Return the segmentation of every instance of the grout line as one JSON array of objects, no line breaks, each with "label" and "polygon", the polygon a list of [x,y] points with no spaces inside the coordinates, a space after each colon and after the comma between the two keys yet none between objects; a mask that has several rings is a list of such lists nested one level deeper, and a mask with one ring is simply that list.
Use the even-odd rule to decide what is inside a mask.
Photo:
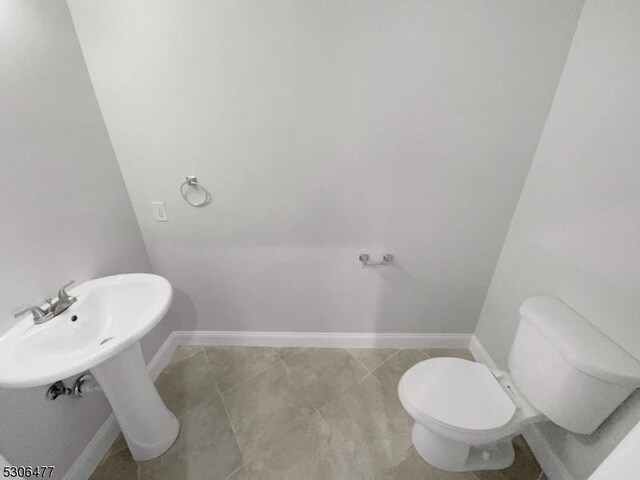
[{"label": "grout line", "polygon": [[228,423],[231,429],[239,451],[241,455],[241,465],[228,475],[227,474],[227,478],[233,473],[239,469],[244,463],[244,453],[241,447],[237,437],[236,430],[234,427],[233,423],[230,418],[230,416],[223,397],[221,396],[219,397],[226,415]]},{"label": "grout line", "polygon": [[376,380],[378,380],[376,376],[375,378],[374,372],[378,370],[384,365],[388,362],[393,358],[399,354],[400,352],[404,350],[405,349],[399,349],[369,373],[371,374],[369,375],[373,375]]},{"label": "grout line", "polygon": [[283,358],[280,358],[280,362],[281,362],[284,368],[287,375],[287,377],[290,373],[288,368]]},{"label": "grout line", "polygon": [[[224,390],[225,391],[220,390],[220,395],[222,396],[227,393],[239,386],[244,384],[273,368],[278,364],[277,360],[262,370],[255,374]],[[277,355],[278,360],[282,361],[282,359]],[[211,367],[211,361],[209,358],[210,365]]]},{"label": "grout line", "polygon": [[349,349],[345,349],[350,357],[356,361],[365,371],[365,375],[358,381],[360,382],[370,374],[371,374],[373,370],[371,370],[365,365],[355,356],[353,355]]},{"label": "grout line", "polygon": [[296,349],[296,351],[290,354],[285,356],[279,355],[282,360],[284,360],[296,355],[306,349],[304,348],[306,347],[271,347],[276,349],[279,348],[283,348]]},{"label": "grout line", "polygon": [[[174,412],[171,412],[180,420],[186,415],[193,411],[196,408],[200,406],[209,401],[217,396],[222,400],[222,398],[219,387],[217,382],[214,377],[213,379],[215,386],[216,391],[207,396],[201,401],[195,404],[188,409],[179,414],[179,415]],[[210,362],[208,357],[205,352],[205,359],[210,369]]]},{"label": "grout line", "polygon": [[231,475],[232,475],[237,472],[243,467],[243,463],[241,463],[237,468],[228,474],[225,478],[225,480],[231,477]]},{"label": "grout line", "polygon": [[207,364],[214,381],[218,394],[222,399],[222,393],[219,385],[217,380],[216,380],[214,375],[213,372],[211,361],[206,351],[207,350],[203,350]]},{"label": "grout line", "polygon": [[169,361],[169,362],[163,371],[168,368],[175,365],[179,364],[201,352],[202,352],[206,351],[204,347],[193,346],[187,345],[178,345],[176,349],[171,356],[172,358],[178,348],[185,347],[198,348],[200,348],[195,351],[175,362],[171,362],[171,357]]},{"label": "grout line", "polygon": [[378,382],[381,386],[382,384],[382,383],[374,374],[373,376],[373,371],[371,371],[357,383],[361,383],[365,381],[364,380],[370,377],[372,377],[374,381]]},{"label": "grout line", "polygon": [[266,372],[275,366],[278,362],[274,362],[274,363],[270,365],[266,368],[251,376],[239,382],[224,390],[220,390],[220,395],[223,396],[228,392],[229,392],[238,387],[243,385],[259,376],[260,375]]},{"label": "grout line", "polygon": [[[178,415],[174,413],[179,420],[183,418],[183,417],[191,412],[196,408],[216,397],[216,396],[221,397],[220,390],[217,382],[214,377],[213,380],[215,387],[215,392],[211,393],[212,394],[206,396],[203,400],[195,404],[190,408]],[[205,359],[210,369],[210,363],[208,357],[205,352]]]},{"label": "grout line", "polygon": [[381,366],[388,362],[397,355],[404,350],[408,350],[406,349],[399,349],[377,367],[376,368],[375,370],[379,369]]},{"label": "grout line", "polygon": [[377,378],[373,375],[373,371],[374,370],[370,371],[361,379],[357,382],[358,384],[363,382],[366,379],[371,376],[373,376],[373,378],[377,380]]},{"label": "grout line", "polygon": [[[379,370],[379,369],[402,351],[405,350],[413,350],[413,349],[396,349],[396,351],[386,359],[379,365],[369,371],[369,368],[367,374],[361,379],[356,383],[362,383],[366,379],[371,376],[378,383],[382,384],[382,382],[374,375],[375,371]],[[420,349],[415,349],[415,350],[419,350]]]},{"label": "grout line", "polygon": [[[320,418],[323,423],[330,429],[331,429],[331,427],[323,416],[320,411],[317,407],[313,407],[315,411]],[[329,403],[331,403],[330,401]]]}]

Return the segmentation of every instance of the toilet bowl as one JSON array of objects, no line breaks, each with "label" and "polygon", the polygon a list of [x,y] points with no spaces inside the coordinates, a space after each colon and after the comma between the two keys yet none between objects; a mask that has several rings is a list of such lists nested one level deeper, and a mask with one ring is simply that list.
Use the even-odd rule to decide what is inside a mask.
[{"label": "toilet bowl", "polygon": [[558,299],[551,297],[531,297],[521,305],[518,329],[508,359],[509,372],[490,370],[486,365],[456,358],[438,358],[422,361],[405,372],[398,385],[398,393],[401,403],[415,421],[412,432],[412,439],[416,450],[425,461],[442,470],[457,471],[501,469],[510,465],[515,459],[511,439],[532,423],[549,420],[571,432],[586,435],[591,434],[640,384],[640,362],[632,357],[580,315]]},{"label": "toilet bowl", "polygon": [[545,420],[545,416],[531,406],[515,387],[507,373],[500,371],[493,372],[484,365],[456,358],[436,358],[423,361],[415,365],[404,374],[398,386],[398,393],[402,404],[415,421],[412,433],[412,439],[417,452],[429,463],[438,468],[451,471],[460,471],[505,468],[513,462],[514,454],[510,439],[519,434],[526,425]]}]

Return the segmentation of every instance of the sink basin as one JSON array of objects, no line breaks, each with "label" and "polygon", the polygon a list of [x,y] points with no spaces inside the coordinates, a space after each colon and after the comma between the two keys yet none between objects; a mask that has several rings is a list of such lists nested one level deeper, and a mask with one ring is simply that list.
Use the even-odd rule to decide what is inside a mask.
[{"label": "sink basin", "polygon": [[102,388],[114,411],[135,460],[145,460],[158,456],[171,446],[179,431],[178,421],[161,400],[150,378],[143,359],[139,340],[162,320],[172,301],[172,287],[166,279],[153,274],[125,274],[90,280],[68,291],[79,300],[66,311],[44,324],[35,325],[31,316],[24,318],[0,338],[0,387],[21,388],[45,385],[90,370]]},{"label": "sink basin", "polygon": [[77,297],[78,301],[62,314],[41,325],[34,325],[32,318],[28,316],[0,338],[0,387],[31,387],[45,385],[92,368],[129,347],[151,330],[164,316],[172,300],[172,288],[168,281],[158,275],[144,274],[129,274],[106,277],[88,281],[70,290],[70,294]]}]

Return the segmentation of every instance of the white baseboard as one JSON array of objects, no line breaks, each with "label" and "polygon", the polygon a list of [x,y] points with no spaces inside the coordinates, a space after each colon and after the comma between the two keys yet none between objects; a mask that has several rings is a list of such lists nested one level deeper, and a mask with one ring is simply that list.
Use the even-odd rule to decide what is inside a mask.
[{"label": "white baseboard", "polygon": [[88,480],[96,468],[120,433],[120,428],[117,421],[112,413],[96,433],[92,439],[64,476],[64,480]]},{"label": "white baseboard", "polygon": [[469,349],[477,362],[482,363],[486,365],[492,369],[498,369],[497,365],[488,352],[480,342],[476,335],[472,335],[471,341],[470,342]]},{"label": "white baseboard", "polygon": [[[100,428],[64,476],[64,480],[88,480],[109,450],[121,431],[117,421],[112,413]],[[156,353],[147,366],[151,377],[154,381],[168,364],[177,345],[170,335]]]},{"label": "white baseboard", "polygon": [[468,348],[471,338],[471,334],[457,334],[369,333],[297,332],[252,332],[230,331],[174,331],[172,336],[179,345],[236,346],[306,347],[331,348]]},{"label": "white baseboard", "polygon": [[523,433],[524,437],[549,480],[575,480],[575,478],[569,471],[562,461],[552,449],[548,442],[536,425],[530,425]]},{"label": "white baseboard", "polygon": [[152,380],[155,381],[160,374],[169,363],[175,350],[179,344],[174,334],[176,332],[172,332],[158,350],[147,366]]},{"label": "white baseboard", "polygon": [[[209,331],[173,331],[148,364],[151,379],[155,380],[165,367],[169,364],[172,354],[179,345],[230,346],[324,347],[331,348],[468,348],[472,338],[471,334],[419,334],[371,333],[336,333],[274,332]],[[112,413],[101,427],[65,475],[63,480],[87,480],[106,454],[120,432],[119,426]]]},{"label": "white baseboard", "polygon": [[[524,431],[523,435],[549,480],[575,480],[565,465],[553,450],[544,436],[536,425],[531,425]],[[475,334],[471,339],[469,349],[477,361],[486,365],[492,369],[498,369],[497,365]]]}]

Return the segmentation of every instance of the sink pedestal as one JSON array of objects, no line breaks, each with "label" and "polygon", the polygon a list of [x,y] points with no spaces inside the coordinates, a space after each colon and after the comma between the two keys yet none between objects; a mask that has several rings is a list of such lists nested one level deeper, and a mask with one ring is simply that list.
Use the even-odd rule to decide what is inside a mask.
[{"label": "sink pedestal", "polygon": [[91,369],[92,373],[102,388],[111,405],[133,457],[136,461],[147,460],[160,456],[171,447],[178,435],[180,427],[177,418],[166,407],[151,380],[144,362],[139,342],[135,342],[132,346],[119,354]]}]

